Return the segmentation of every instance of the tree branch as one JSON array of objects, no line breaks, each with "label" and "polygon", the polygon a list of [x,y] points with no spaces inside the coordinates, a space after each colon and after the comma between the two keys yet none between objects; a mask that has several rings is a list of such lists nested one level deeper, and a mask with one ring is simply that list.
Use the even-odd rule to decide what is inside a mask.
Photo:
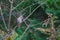
[{"label": "tree branch", "polygon": [[0,6],[1,16],[5,27],[7,31],[7,28],[4,18],[1,7],[1,4]]},{"label": "tree branch", "polygon": [[11,5],[9,15],[9,19],[8,28],[10,28],[11,16],[13,5],[13,0],[9,0],[9,1]]},{"label": "tree branch", "polygon": [[12,9],[13,11],[15,9],[25,1],[23,0],[24,1],[20,2],[17,6]]}]

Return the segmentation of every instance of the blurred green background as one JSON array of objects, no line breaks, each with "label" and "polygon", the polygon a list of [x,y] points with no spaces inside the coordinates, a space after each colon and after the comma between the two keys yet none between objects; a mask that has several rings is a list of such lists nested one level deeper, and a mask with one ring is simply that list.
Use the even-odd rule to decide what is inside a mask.
[{"label": "blurred green background", "polygon": [[[60,0],[13,0],[13,7],[16,7],[12,12],[13,15],[15,15],[17,17],[19,16],[19,12],[22,11],[22,14],[24,14],[25,17],[30,14],[31,12],[33,12],[33,10],[40,5],[41,5],[41,7],[45,10],[46,14],[49,14],[49,13],[53,14],[53,16],[57,16],[58,18],[57,19],[54,19],[55,22],[56,20],[60,20]],[[16,32],[18,35],[15,40],[20,40],[21,39],[21,40],[49,40],[47,38],[50,36],[48,34],[45,34],[40,31],[35,30],[35,28],[49,28],[49,25],[47,27],[42,27],[42,24],[41,21],[32,18],[35,18],[31,15],[31,17],[28,18],[28,21],[29,21],[29,26],[31,27],[29,29],[27,29],[26,33],[23,35],[22,39],[21,36],[24,32],[26,30],[27,27],[26,26],[24,23],[21,24],[21,26],[19,30],[18,28],[15,29]],[[10,11],[10,3],[9,3],[9,0],[0,0],[0,4],[2,2],[3,5],[2,5],[2,11],[3,11],[3,14],[5,18],[7,16],[9,15],[9,11]],[[14,28],[18,24],[13,22],[15,22],[14,20],[15,20],[15,17],[12,16],[12,18],[11,19],[12,21],[11,21],[11,25],[12,27],[11,28]],[[3,21],[2,20],[0,20],[0,25],[2,25],[3,29],[0,27],[1,30],[6,31],[6,30],[3,24]],[[60,21],[59,22],[54,23],[55,28],[57,28],[60,25]],[[60,37],[57,38],[57,40],[60,40]],[[4,5],[5,5],[5,9],[4,9]],[[1,14],[1,11],[0,11],[0,14]],[[24,1],[23,3],[22,1]],[[23,10],[24,8],[25,10]],[[60,35],[60,34],[57,34]],[[35,15],[35,16],[37,16]],[[26,8],[26,9],[25,8]],[[23,11],[22,10],[23,10]],[[18,12],[18,13],[17,13]],[[16,14],[15,13],[16,13]],[[0,16],[1,16],[1,15]],[[27,22],[28,23],[28,22]],[[60,31],[59,32],[60,32]]]}]

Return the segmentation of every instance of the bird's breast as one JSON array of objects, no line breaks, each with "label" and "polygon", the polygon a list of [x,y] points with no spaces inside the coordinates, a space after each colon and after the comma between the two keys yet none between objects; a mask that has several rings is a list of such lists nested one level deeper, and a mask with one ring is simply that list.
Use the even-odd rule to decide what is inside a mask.
[{"label": "bird's breast", "polygon": [[17,22],[22,23],[22,18],[20,16],[18,19],[17,17]]}]

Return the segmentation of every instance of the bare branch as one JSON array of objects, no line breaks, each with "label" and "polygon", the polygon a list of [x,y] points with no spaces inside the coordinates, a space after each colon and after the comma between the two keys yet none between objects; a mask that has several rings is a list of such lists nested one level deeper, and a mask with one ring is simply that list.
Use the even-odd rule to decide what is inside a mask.
[{"label": "bare branch", "polygon": [[[42,5],[46,3],[48,0],[42,3],[33,10],[24,20],[23,18],[23,22],[29,18],[37,8],[38,8]],[[31,5],[22,10],[23,11],[29,7],[33,6]],[[17,27],[16,25],[14,29]],[[35,5],[34,3],[33,5]],[[20,10],[20,12],[21,12],[21,11]]]},{"label": "bare branch", "polygon": [[15,9],[25,1],[23,0],[24,1],[20,2],[17,6],[12,9],[13,11]]},{"label": "bare branch", "polygon": [[46,1],[42,3],[33,10],[23,21],[27,20],[33,13],[34,12],[36,12],[34,11],[42,5],[44,4],[49,0]]},{"label": "bare branch", "polygon": [[[41,5],[46,3],[48,1],[46,1],[42,3],[31,12],[33,13],[31,13],[23,20],[26,24],[25,20],[26,20],[32,15],[35,10],[41,6]],[[30,28],[29,25],[25,24],[27,25],[27,28],[26,29],[20,37],[20,40],[22,40],[23,37],[27,30]]]},{"label": "bare branch", "polygon": [[10,11],[9,16],[9,21],[8,28],[10,28],[11,16],[13,5],[13,0],[9,0],[9,1],[11,5],[10,9],[11,7]]},{"label": "bare branch", "polygon": [[0,26],[3,30],[3,27],[0,23]]},{"label": "bare branch", "polygon": [[20,37],[20,40],[22,40],[23,37],[27,31],[30,27],[25,21],[24,21],[27,27],[23,33]]},{"label": "bare branch", "polygon": [[4,25],[7,31],[7,28],[4,18],[2,11],[1,6],[0,7],[1,15]]}]

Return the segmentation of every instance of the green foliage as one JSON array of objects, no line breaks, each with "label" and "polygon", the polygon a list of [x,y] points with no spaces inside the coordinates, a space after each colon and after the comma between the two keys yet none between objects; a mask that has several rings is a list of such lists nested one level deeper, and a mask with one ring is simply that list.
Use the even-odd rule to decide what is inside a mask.
[{"label": "green foliage", "polygon": [[[12,10],[18,12],[18,11],[22,11],[22,14],[25,14],[25,16],[27,16],[38,6],[42,3],[44,2],[47,1],[45,4],[41,5],[46,10],[46,14],[49,14],[50,13],[50,14],[53,14],[53,16],[57,16],[58,18],[53,20],[60,20],[60,0],[48,0],[48,1],[47,0],[24,0],[24,2],[22,2],[22,4],[20,4],[22,0],[14,0],[13,7],[17,6],[15,10]],[[32,16],[28,18],[28,20],[30,23],[29,23],[30,28],[26,31],[26,33],[23,35],[24,31],[26,30],[27,27],[26,27],[26,25],[23,23],[21,25],[20,29],[17,28],[16,29],[15,31],[18,33],[18,36],[16,37],[16,40],[20,40],[21,36],[23,35],[22,39],[21,40],[47,40],[48,37],[50,36],[41,32],[41,31],[36,31],[35,28],[47,28],[47,27],[42,27],[42,24],[44,24],[40,21],[32,18],[35,18]],[[8,3],[10,2],[8,0],[2,0],[3,3],[7,4]],[[59,23],[57,22],[57,23],[55,23],[56,25],[55,26],[57,26],[60,25],[60,22]],[[3,22],[1,20],[0,23],[4,27]],[[8,13],[9,14],[9,12],[5,12],[3,11],[4,15],[6,16],[5,13]],[[12,23],[13,26],[17,25],[17,24],[14,24]],[[3,28],[4,32],[7,29]],[[60,37],[57,39],[60,40]],[[25,9],[24,11],[21,10]],[[19,4],[19,6],[17,6]],[[35,5],[33,5],[34,3]],[[1,30],[2,28],[0,28]],[[0,1],[0,2],[2,2]],[[59,24],[57,25],[57,24]],[[9,5],[8,5],[9,6]],[[27,8],[26,7],[27,7]],[[26,9],[25,8],[26,8]],[[12,18],[13,19],[13,18]],[[49,26],[48,26],[49,27]]]}]

